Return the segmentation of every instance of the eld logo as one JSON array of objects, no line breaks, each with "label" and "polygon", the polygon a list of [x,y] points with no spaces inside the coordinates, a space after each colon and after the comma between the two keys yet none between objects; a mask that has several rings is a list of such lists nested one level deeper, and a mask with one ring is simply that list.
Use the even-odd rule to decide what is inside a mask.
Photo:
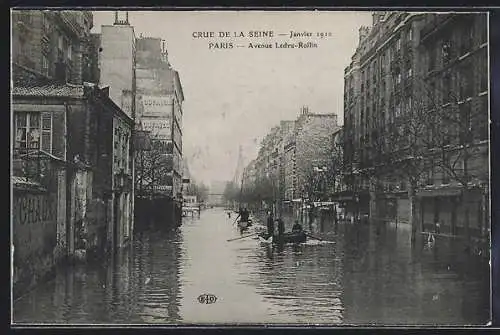
[{"label": "eld logo", "polygon": [[217,301],[217,297],[216,296],[212,294],[206,294],[208,293],[200,295],[197,299],[200,304],[212,304],[216,302]]}]

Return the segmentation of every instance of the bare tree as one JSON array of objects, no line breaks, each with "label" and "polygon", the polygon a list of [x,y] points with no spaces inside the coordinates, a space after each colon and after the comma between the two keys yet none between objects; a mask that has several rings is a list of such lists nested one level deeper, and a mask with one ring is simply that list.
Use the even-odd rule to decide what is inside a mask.
[{"label": "bare tree", "polygon": [[[468,203],[470,199],[471,189],[484,189],[488,178],[488,167],[484,164],[487,160],[487,147],[484,143],[488,141],[487,118],[487,108],[474,108],[473,103],[472,92],[471,74],[463,75],[459,72],[447,72],[441,78],[441,83],[429,80],[421,84],[425,88],[428,113],[424,121],[426,128],[426,135],[423,140],[433,167],[438,168],[442,174],[443,184],[448,184],[450,179],[458,183],[462,189],[461,198],[464,208],[464,219],[465,237],[469,238],[470,215]],[[458,83],[458,93],[456,95],[457,87],[453,88],[451,83]],[[452,222],[452,231],[456,223]],[[486,96],[483,101],[487,103]]]},{"label": "bare tree", "polygon": [[156,192],[163,193],[162,191],[157,189],[157,186],[166,185],[172,185],[172,176],[173,160],[170,149],[171,143],[167,143],[157,140],[153,140],[151,143],[151,148],[148,150],[139,150],[136,154],[136,176],[135,180],[137,192],[139,196],[153,196]]}]

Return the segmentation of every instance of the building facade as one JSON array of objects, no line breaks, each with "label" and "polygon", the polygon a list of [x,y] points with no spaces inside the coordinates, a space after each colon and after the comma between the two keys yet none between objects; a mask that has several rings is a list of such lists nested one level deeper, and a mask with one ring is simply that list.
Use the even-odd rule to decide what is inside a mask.
[{"label": "building facade", "polygon": [[[488,18],[486,12],[473,14],[430,14],[424,16],[421,30],[419,32],[422,62],[420,72],[424,83],[433,90],[428,96],[428,109],[432,109],[440,117],[436,120],[443,125],[432,133],[432,128],[429,133],[440,157],[432,156],[433,163],[428,170],[417,195],[421,198],[421,215],[420,222],[424,229],[429,230],[435,222],[440,222],[444,233],[483,238],[488,236],[490,227],[489,216],[489,163],[488,104],[489,98],[488,43],[487,30]],[[438,136],[443,133],[447,136]]]},{"label": "building facade", "polygon": [[137,43],[138,53],[136,69],[137,73],[137,113],[136,124],[140,129],[150,132],[152,139],[157,142],[161,142],[164,147],[164,157],[169,167],[164,180],[158,184],[159,192],[173,198],[180,198],[182,194],[182,176],[183,172],[182,157],[182,119],[183,115],[182,106],[184,99],[182,87],[178,73],[170,65],[167,58],[167,53],[160,38],[138,38]]},{"label": "building facade", "polygon": [[[360,27],[360,41],[350,65],[344,71],[344,141],[345,179],[348,189],[343,195],[354,215],[369,214],[372,219],[378,218],[411,223],[421,230],[441,220],[451,232],[458,221],[450,218],[457,216],[457,203],[448,205],[449,193],[462,198],[469,188],[480,188],[478,198],[474,201],[467,196],[467,202],[471,202],[468,217],[478,217],[474,226],[485,227],[484,196],[487,179],[487,118],[488,114],[486,14],[430,14],[395,12],[374,12],[372,27]],[[449,186],[453,178],[457,184],[453,192]],[[464,172],[471,181],[461,182]],[[484,167],[482,171],[476,170],[480,166]]]},{"label": "building facade", "polygon": [[99,83],[102,86],[109,86],[109,93],[112,100],[125,111],[129,117],[135,118],[135,79],[136,71],[135,67],[136,61],[136,41],[134,27],[129,24],[127,11],[124,18],[120,18],[118,12],[115,12],[115,22],[111,25],[101,25],[100,43],[98,60],[100,76]]},{"label": "building facade", "polygon": [[[113,119],[124,116],[123,111],[110,100],[107,90],[82,81],[89,76],[85,62],[89,59],[87,43],[93,15],[82,11],[50,11],[30,10],[13,12],[13,21],[31,22],[31,26],[15,25],[13,29],[13,48],[24,53],[13,53],[12,98],[13,125],[12,130],[13,156],[12,183],[14,191],[13,206],[14,256],[15,292],[21,292],[30,287],[52,270],[55,265],[64,259],[85,258],[89,251],[98,256],[124,242],[119,236],[110,236],[105,232],[113,228],[113,181],[114,169],[112,160],[117,152],[117,147],[113,146]],[[123,131],[130,139],[132,128],[131,119],[126,117],[126,124]],[[132,148],[127,143],[124,155],[130,159]],[[42,49],[48,38],[49,50]],[[130,211],[123,216],[130,218]],[[80,22],[79,29],[74,28]]]},{"label": "building facade", "polygon": [[90,39],[90,30],[93,26],[93,17],[91,11],[75,11],[63,10],[59,11],[47,10],[14,10],[12,14],[12,58],[16,64],[30,69],[50,79],[63,76],[67,79],[67,83],[79,84],[87,80],[90,75],[88,71]]}]

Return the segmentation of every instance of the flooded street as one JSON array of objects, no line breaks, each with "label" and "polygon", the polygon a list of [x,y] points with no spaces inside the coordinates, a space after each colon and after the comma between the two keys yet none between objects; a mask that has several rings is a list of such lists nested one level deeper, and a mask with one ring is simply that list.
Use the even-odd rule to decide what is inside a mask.
[{"label": "flooded street", "polygon": [[[352,324],[447,325],[485,324],[489,319],[489,267],[475,258],[463,256],[448,242],[439,243],[433,248],[411,248],[409,244],[409,230],[404,226],[387,226],[377,233],[368,227],[343,224],[336,226],[329,220],[317,219],[308,229],[324,241],[309,239],[306,244],[298,246],[287,245],[280,251],[251,237],[230,242],[226,240],[241,236],[234,223],[234,215],[229,219],[222,209],[210,209],[202,212],[200,217],[184,218],[182,226],[176,231],[147,232],[137,236],[133,245],[114,259],[99,264],[81,265],[58,271],[55,278],[17,300],[13,309],[15,324],[34,323],[94,323],[130,324],[149,323],[277,323]],[[214,304],[203,304],[198,301],[200,294],[213,294],[218,298]]]}]

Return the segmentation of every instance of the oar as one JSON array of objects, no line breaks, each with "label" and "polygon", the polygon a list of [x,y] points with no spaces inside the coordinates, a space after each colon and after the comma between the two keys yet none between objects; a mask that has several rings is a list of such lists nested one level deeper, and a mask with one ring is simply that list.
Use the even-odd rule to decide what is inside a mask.
[{"label": "oar", "polygon": [[228,242],[237,240],[242,239],[248,237],[254,236],[255,235],[259,233],[253,233],[251,234],[250,234],[236,238],[226,240],[228,241]]},{"label": "oar", "polygon": [[304,233],[307,234],[305,235],[314,239],[316,239],[320,241],[322,241],[324,240],[320,238],[312,235],[308,233]]}]

